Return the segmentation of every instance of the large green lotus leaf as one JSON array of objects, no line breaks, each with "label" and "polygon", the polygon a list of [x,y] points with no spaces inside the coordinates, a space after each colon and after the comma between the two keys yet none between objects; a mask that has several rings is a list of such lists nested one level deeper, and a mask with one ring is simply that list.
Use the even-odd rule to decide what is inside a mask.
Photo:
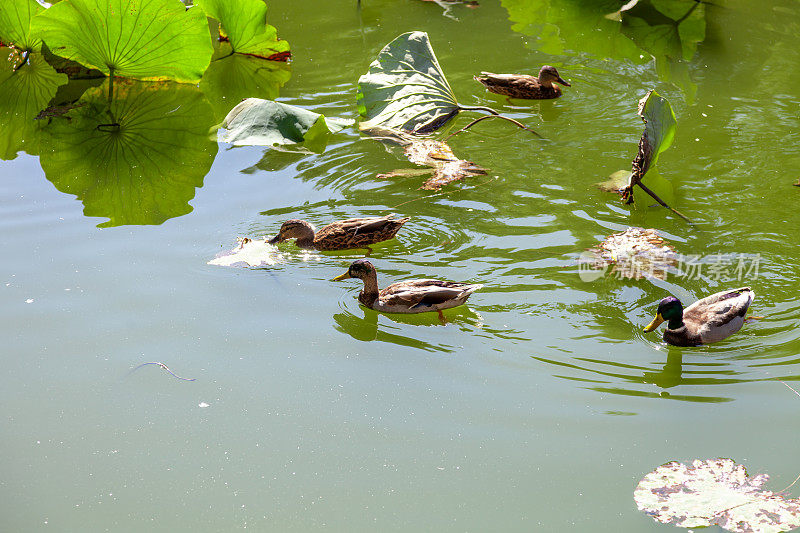
[{"label": "large green lotus leaf", "polygon": [[443,125],[457,114],[460,109],[452,90],[443,73],[425,32],[416,31],[402,34],[383,48],[371,64],[367,73],[358,79],[357,109],[364,120],[359,124],[361,129],[377,128],[410,131],[421,133],[432,131]]},{"label": "large green lotus leaf", "polygon": [[34,0],[1,0],[0,5],[0,41],[8,44],[13,43],[16,47],[26,51],[38,51],[41,47],[42,42],[31,30],[31,20],[34,16],[45,8]]},{"label": "large green lotus leaf", "polygon": [[608,18],[609,13],[617,12],[624,2],[613,0],[598,0],[590,2],[575,0],[502,0],[501,2],[508,12],[513,30],[533,38],[537,48],[546,53],[557,55],[564,55],[570,52],[588,52],[598,57],[628,60],[638,63],[643,62],[642,53],[638,46],[622,33],[620,23]]},{"label": "large green lotus leaf", "polygon": [[192,209],[189,203],[212,164],[218,148],[217,143],[209,139],[208,131],[214,122],[212,109],[197,87],[172,83],[150,83],[116,80],[114,90],[114,98],[109,107],[107,81],[101,86],[88,90],[81,99],[84,106],[73,110],[67,115],[71,120],[54,119],[42,134],[40,161],[47,177],[59,191],[75,195],[84,203],[84,215],[109,218],[102,226],[159,224],[170,218],[189,213]]},{"label": "large green lotus leaf", "polygon": [[[18,151],[23,150],[30,154],[36,154],[38,150],[38,136],[44,121],[34,120],[38,113],[45,108],[56,93],[59,86],[67,83],[67,76],[56,72],[43,58],[40,54],[31,54],[28,63],[16,71],[13,70],[13,62],[0,62],[0,159],[14,159]],[[13,50],[9,48],[0,47],[0,58],[7,57]]]},{"label": "large green lotus leaf", "polygon": [[214,109],[216,119],[219,123],[234,106],[246,98],[253,97],[274,100],[279,96],[279,89],[292,77],[288,63],[268,61],[248,55],[225,53],[219,53],[231,50],[223,42],[220,51],[215,53],[215,57],[204,74],[200,84],[200,89],[206,96]]},{"label": "large green lotus leaf", "polygon": [[201,10],[194,8],[187,10],[179,0],[70,0],[56,4],[33,18],[32,27],[42,38],[52,52],[91,68],[96,68],[105,74],[145,80],[174,80],[184,82],[197,82],[209,64],[213,51],[206,18]]},{"label": "large green lotus leaf", "polygon": [[640,140],[638,152],[633,161],[629,184],[622,192],[623,197],[626,203],[633,203],[633,186],[641,182],[649,170],[656,165],[659,154],[668,149],[674,138],[677,127],[677,122],[673,111],[669,102],[652,89],[640,101],[638,107],[638,114],[646,124]]},{"label": "large green lotus leaf", "polygon": [[655,165],[659,155],[671,145],[677,129],[677,121],[669,101],[658,94],[655,90],[651,90],[639,101],[638,113],[645,123],[645,129],[642,135],[642,139],[649,147],[646,151],[652,155],[647,163],[646,168]]},{"label": "large green lotus leaf", "polygon": [[208,16],[220,21],[223,29],[232,46],[234,52],[253,55],[265,58],[285,60],[289,57],[289,43],[278,39],[276,29],[266,23],[266,15],[267,7],[263,0],[195,0],[193,4],[204,10]]},{"label": "large green lotus leaf", "polygon": [[335,133],[355,122],[347,119],[327,118],[320,114],[306,109],[269,100],[250,98],[236,105],[226,117],[222,125],[227,131],[220,135],[220,141],[239,146],[252,145],[268,146],[310,142],[331,133]]}]

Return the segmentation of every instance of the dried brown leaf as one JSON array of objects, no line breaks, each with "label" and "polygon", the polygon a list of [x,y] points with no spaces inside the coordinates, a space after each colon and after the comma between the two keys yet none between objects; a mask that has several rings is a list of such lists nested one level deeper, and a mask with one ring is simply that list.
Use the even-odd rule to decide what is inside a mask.
[{"label": "dried brown leaf", "polygon": [[660,236],[656,230],[632,227],[624,231],[610,235],[603,241],[583,254],[581,258],[581,263],[586,264],[591,268],[600,270],[612,266],[611,274],[616,273],[620,278],[633,279],[649,278],[666,279],[669,269],[676,267],[678,263],[678,257],[673,247]]}]

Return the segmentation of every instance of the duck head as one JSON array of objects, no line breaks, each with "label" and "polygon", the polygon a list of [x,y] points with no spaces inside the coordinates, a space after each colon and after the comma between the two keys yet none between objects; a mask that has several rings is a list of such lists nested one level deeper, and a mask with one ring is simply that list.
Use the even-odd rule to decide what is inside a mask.
[{"label": "duck head", "polygon": [[360,259],[353,262],[349,267],[347,272],[334,278],[333,281],[339,281],[345,279],[353,278],[364,279],[376,275],[376,269],[367,259]]},{"label": "duck head", "polygon": [[551,86],[553,82],[559,83],[564,86],[571,86],[571,84],[561,78],[556,68],[552,66],[546,65],[540,69],[539,73],[538,78],[541,84],[547,86]]},{"label": "duck head", "polygon": [[314,229],[312,225],[304,220],[292,219],[283,223],[278,234],[267,242],[274,245],[288,239],[293,238],[298,239],[298,244],[304,243],[308,244],[313,243],[314,235]]},{"label": "duck head", "polygon": [[683,307],[679,299],[673,296],[669,296],[661,300],[658,307],[656,316],[649,325],[644,328],[643,332],[650,332],[657,328],[663,322],[667,320],[669,329],[679,329],[683,324]]}]

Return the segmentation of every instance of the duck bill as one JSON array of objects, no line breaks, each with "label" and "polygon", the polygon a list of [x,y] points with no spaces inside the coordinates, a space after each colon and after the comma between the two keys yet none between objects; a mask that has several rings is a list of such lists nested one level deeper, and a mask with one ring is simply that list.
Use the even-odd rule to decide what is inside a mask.
[{"label": "duck bill", "polygon": [[643,329],[644,332],[650,332],[654,330],[663,322],[664,322],[664,318],[660,315],[662,314],[657,314],[650,324]]},{"label": "duck bill", "polygon": [[351,278],[353,276],[350,276],[349,272],[345,272],[345,273],[332,279],[332,281],[340,281],[342,280]]},{"label": "duck bill", "polygon": [[281,242],[280,235],[281,234],[279,234],[274,237],[268,240],[267,243],[273,245],[277,244],[277,243]]},{"label": "duck bill", "polygon": [[560,84],[564,86],[571,87],[571,84],[566,81],[560,77],[558,77],[555,81]]}]

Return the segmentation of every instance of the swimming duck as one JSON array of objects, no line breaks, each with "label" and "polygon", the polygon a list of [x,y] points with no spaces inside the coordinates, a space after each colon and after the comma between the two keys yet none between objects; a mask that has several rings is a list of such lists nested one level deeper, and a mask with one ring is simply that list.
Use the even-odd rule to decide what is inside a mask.
[{"label": "swimming duck", "polygon": [[379,291],[376,268],[367,260],[359,259],[352,263],[347,272],[333,279],[335,281],[351,278],[357,278],[363,280],[364,286],[358,297],[360,303],[367,307],[382,312],[411,314],[432,311],[437,311],[441,316],[441,310],[458,306],[464,304],[470,295],[484,285],[478,284],[471,284],[443,281],[432,279],[419,279],[396,282]]},{"label": "swimming duck", "polygon": [[663,321],[669,321],[668,326],[663,335],[663,339],[669,344],[680,346],[695,346],[719,341],[737,332],[743,325],[746,313],[755,296],[754,292],[748,287],[719,292],[697,301],[685,309],[676,297],[670,296],[661,300],[658,307],[656,316],[650,324],[644,328],[644,332],[654,331]]},{"label": "swimming duck", "polygon": [[313,248],[323,251],[363,248],[373,244],[393,238],[398,231],[409,218],[394,219],[392,214],[380,217],[353,218],[334,222],[325,226],[315,234],[314,227],[305,220],[293,219],[283,223],[278,234],[267,242],[272,245],[291,238],[296,238],[296,245],[303,248]]},{"label": "swimming duck", "polygon": [[562,93],[560,87],[553,84],[555,82],[565,86],[571,86],[571,84],[562,79],[555,67],[545,65],[540,69],[538,77],[519,74],[496,74],[484,72],[474,78],[485,86],[491,92],[513,98],[528,99],[550,99],[559,97]]}]

